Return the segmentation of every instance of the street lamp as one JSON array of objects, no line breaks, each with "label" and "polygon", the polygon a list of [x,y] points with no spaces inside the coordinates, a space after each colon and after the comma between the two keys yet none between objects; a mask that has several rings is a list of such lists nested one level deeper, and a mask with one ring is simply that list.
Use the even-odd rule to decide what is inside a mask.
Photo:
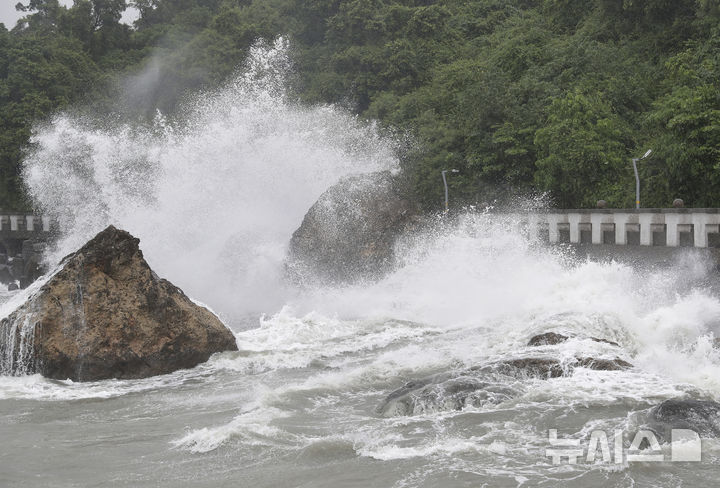
[{"label": "street lamp", "polygon": [[634,158],[632,159],[634,171],[636,182],[636,209],[640,209],[640,182],[638,174],[637,166],[637,162],[648,157],[651,153],[653,149],[649,149],[641,158]]},{"label": "street lamp", "polygon": [[[447,183],[446,174],[448,170],[442,170],[441,172],[444,186],[445,196],[445,212],[446,214],[449,210],[449,206],[448,189]],[[449,170],[453,173],[457,173],[460,171],[456,169],[451,169],[453,170]]]}]

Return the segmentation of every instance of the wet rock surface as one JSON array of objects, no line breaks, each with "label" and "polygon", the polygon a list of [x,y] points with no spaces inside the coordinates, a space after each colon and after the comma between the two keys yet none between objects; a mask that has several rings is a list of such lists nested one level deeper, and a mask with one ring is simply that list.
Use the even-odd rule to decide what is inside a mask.
[{"label": "wet rock surface", "polygon": [[460,410],[467,407],[481,407],[499,404],[521,394],[523,390],[519,386],[507,383],[505,378],[495,375],[468,375],[452,377],[441,375],[408,383],[401,388],[391,393],[377,409],[377,413],[384,417],[419,415],[439,411],[447,411]]},{"label": "wet rock surface", "polygon": [[[531,347],[535,347],[549,345],[555,345],[563,343],[570,339],[572,337],[561,334],[552,332],[545,333],[533,336],[529,341],[527,345]],[[589,339],[595,342],[604,343],[614,346],[619,347],[619,343],[605,339],[593,337],[589,337]]]},{"label": "wet rock surface", "polygon": [[168,281],[157,277],[145,261],[137,239],[126,232],[110,226],[77,251],[64,259],[59,270],[23,305],[0,323],[0,336],[5,338],[0,347],[0,356],[5,374],[32,373],[37,372],[49,378],[91,381],[112,378],[141,378],[193,367],[206,360],[215,352],[238,349],[234,336],[214,314],[193,302],[178,288]]},{"label": "wet rock surface", "polygon": [[530,340],[527,345],[535,347],[537,346],[552,345],[556,345],[567,341],[570,337],[557,333],[549,332],[533,336]]},{"label": "wet rock surface", "polygon": [[551,358],[534,358],[530,357],[506,360],[484,366],[480,369],[494,369],[511,376],[545,379],[571,375],[576,367],[602,371],[617,371],[631,368],[632,364],[620,358],[606,359],[608,358],[576,357],[568,361]]},{"label": "wet rock surface", "polygon": [[505,374],[516,377],[527,377],[544,379],[561,377],[567,374],[569,370],[560,361],[555,359],[535,358],[523,358],[504,361],[485,367],[486,368],[493,368]]},{"label": "wet rock surface", "polygon": [[402,187],[388,171],[346,178],[327,190],[307,212],[301,225],[292,236],[287,263],[288,274],[296,281],[310,281],[339,284],[377,278],[392,269],[395,260],[394,243],[400,234],[412,226],[419,213],[418,208],[405,196]]},{"label": "wet rock surface", "polygon": [[710,437],[715,438],[720,437],[720,402],[685,399],[670,399],[651,409],[648,415],[648,427],[652,430],[664,441],[671,441],[671,429],[688,429],[694,431],[702,437]]},{"label": "wet rock surface", "polygon": [[520,382],[527,379],[549,379],[572,375],[576,367],[605,371],[616,371],[632,368],[631,364],[619,358],[607,359],[584,357],[577,357],[565,362],[552,358],[530,357],[528,358],[517,358],[494,362],[471,368],[460,374],[440,374],[430,377],[411,381],[388,395],[377,409],[379,415],[387,417],[422,414],[434,411],[462,410],[467,407],[483,407],[499,404],[521,394],[524,390]]},{"label": "wet rock surface", "polygon": [[620,358],[607,359],[590,358],[587,357],[583,358],[577,358],[577,365],[583,367],[594,370],[605,371],[615,371],[633,368],[632,364]]}]

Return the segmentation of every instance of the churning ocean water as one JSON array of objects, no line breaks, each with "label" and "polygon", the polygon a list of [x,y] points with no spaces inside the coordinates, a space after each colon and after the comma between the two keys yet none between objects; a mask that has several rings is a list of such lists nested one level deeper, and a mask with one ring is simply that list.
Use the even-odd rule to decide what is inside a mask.
[{"label": "churning ocean water", "polygon": [[[257,46],[243,71],[222,90],[197,96],[186,106],[182,122],[158,118],[148,126],[116,126],[97,118],[60,115],[35,133],[36,151],[25,160],[25,180],[37,204],[56,219],[65,232],[50,260],[55,262],[111,223],[139,237],[145,257],[154,270],[215,311],[235,333],[240,351],[216,355],[196,368],[147,379],[85,383],[49,380],[36,375],[0,378],[0,486],[457,487],[502,486],[713,486],[720,475],[720,445],[713,439],[702,439],[702,462],[629,462],[624,457],[555,463],[547,453],[551,428],[559,438],[587,440],[592,431],[623,432],[623,450],[645,421],[648,410],[668,398],[716,399],[720,393],[720,352],[712,346],[720,331],[720,300],[713,288],[714,273],[702,258],[690,253],[663,267],[641,266],[576,258],[570,249],[548,247],[526,235],[515,217],[469,211],[450,221],[440,218],[421,233],[398,242],[399,265],[379,282],[335,288],[297,288],[283,279],[283,263],[290,236],[319,195],[345,175],[397,168],[394,142],[341,110],[330,106],[303,107],[288,100],[283,90],[288,48],[279,40],[274,46]],[[577,356],[626,360],[635,367],[619,371],[597,371],[577,366],[566,376],[550,379],[496,374],[486,368],[503,360],[531,357],[571,361]],[[403,385],[433,377],[439,386],[405,409],[383,409],[386,397]],[[7,315],[41,285],[40,281],[27,290],[0,295],[0,315]],[[550,331],[572,336],[566,343],[528,348],[531,336]],[[446,382],[458,379],[483,386],[459,403]],[[590,337],[616,342],[617,347]]]}]

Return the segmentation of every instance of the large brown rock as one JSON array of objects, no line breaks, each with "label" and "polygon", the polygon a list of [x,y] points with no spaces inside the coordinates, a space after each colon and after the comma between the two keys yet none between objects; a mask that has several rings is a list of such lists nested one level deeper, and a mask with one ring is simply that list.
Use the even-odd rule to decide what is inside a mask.
[{"label": "large brown rock", "polygon": [[287,267],[291,277],[300,282],[316,282],[328,284],[341,284],[377,278],[390,270],[395,262],[394,245],[397,238],[401,233],[416,225],[419,213],[418,209],[406,195],[403,185],[388,171],[348,177],[327,190],[307,212],[301,225],[292,236]]},{"label": "large brown rock", "polygon": [[195,304],[178,288],[168,281],[157,277],[147,264],[139,247],[139,240],[128,233],[110,226],[76,252],[66,257],[61,264],[62,268],[23,305],[0,323],[0,366],[5,374],[39,373],[50,378],[89,381],[113,378],[141,378],[193,367],[206,360],[215,352],[238,349],[234,336],[213,313]]}]

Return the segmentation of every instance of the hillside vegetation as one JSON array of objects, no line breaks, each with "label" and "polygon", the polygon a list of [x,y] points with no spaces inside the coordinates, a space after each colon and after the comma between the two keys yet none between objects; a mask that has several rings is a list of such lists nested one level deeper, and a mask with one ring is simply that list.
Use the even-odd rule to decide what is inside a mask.
[{"label": "hillside vegetation", "polygon": [[[441,169],[460,169],[448,180],[456,203],[477,203],[527,193],[548,192],[557,207],[588,207],[602,197],[615,207],[633,207],[634,187],[631,159],[653,148],[652,157],[640,163],[644,206],[667,206],[678,196],[690,207],[720,207],[720,0],[346,0],[135,0],[141,18],[132,27],[120,23],[126,0],[76,0],[70,9],[53,0],[25,0],[26,17],[9,30],[0,25],[0,207],[27,207],[18,170],[33,125],[59,110],[77,107],[120,114],[124,117],[151,117],[157,108],[170,115],[187,92],[219,85],[238,68],[254,41],[284,35],[291,40],[296,71],[291,92],[304,103],[341,104],[365,118],[378,120],[389,130],[412,134],[416,143],[401,157],[418,199],[430,210],[442,204]],[[142,81],[151,72],[153,89],[131,90]]]}]

